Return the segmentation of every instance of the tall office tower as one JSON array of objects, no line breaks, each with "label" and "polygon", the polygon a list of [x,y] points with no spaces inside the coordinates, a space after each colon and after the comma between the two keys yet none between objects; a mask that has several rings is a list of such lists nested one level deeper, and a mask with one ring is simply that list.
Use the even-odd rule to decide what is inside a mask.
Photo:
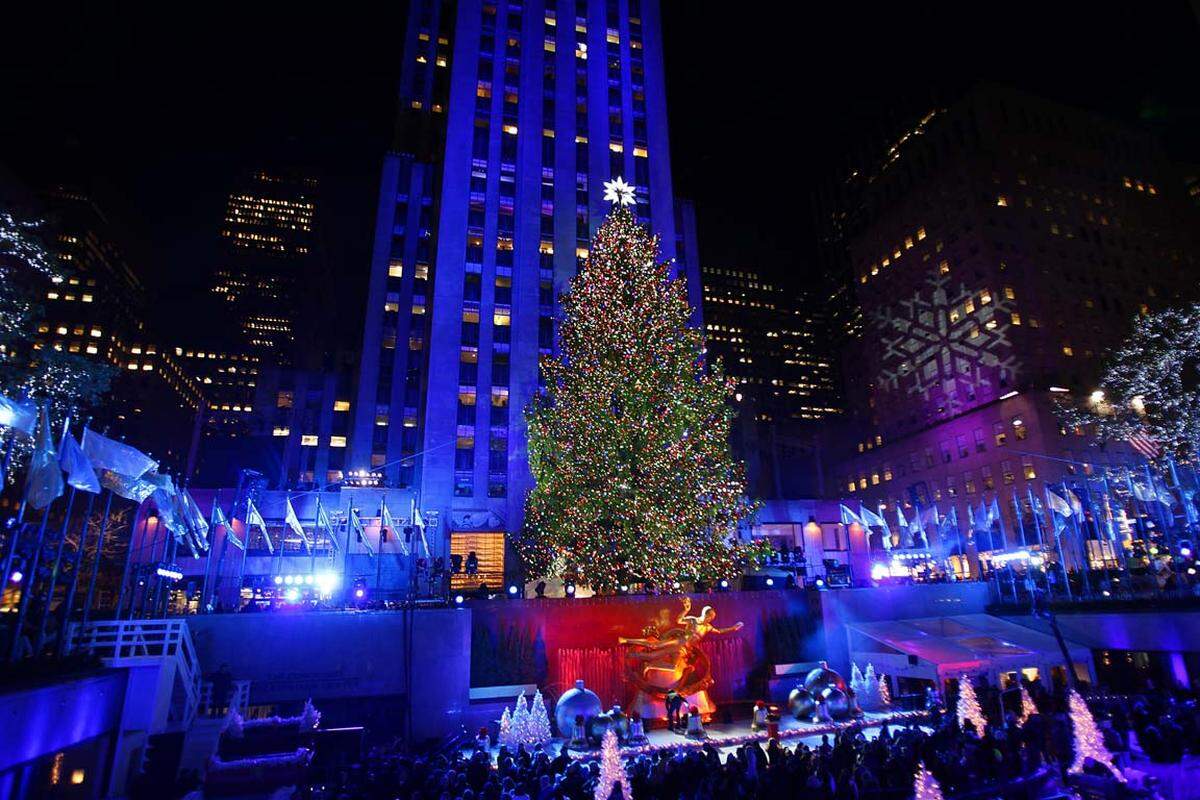
[{"label": "tall office tower", "polygon": [[746,464],[749,493],[760,498],[808,497],[820,492],[815,421],[843,413],[838,397],[833,356],[827,349],[827,321],[807,294],[788,291],[775,282],[752,270],[702,267],[704,333],[709,352],[722,360],[727,374],[738,382],[735,397],[740,412],[731,432],[734,451]]},{"label": "tall office tower", "polygon": [[294,366],[297,354],[311,350],[314,329],[319,329],[325,314],[318,305],[324,293],[314,288],[323,285],[316,222],[318,180],[298,172],[257,170],[242,177],[228,196],[220,230],[221,248],[210,291],[223,312],[188,341],[183,353],[197,378],[206,385],[210,399],[207,432],[224,437],[245,435],[255,394],[254,377],[261,368]]},{"label": "tall office tower", "polygon": [[[539,388],[539,358],[553,350],[558,297],[587,255],[591,236],[609,210],[602,183],[620,175],[636,186],[635,214],[661,237],[663,258],[673,258],[677,242],[668,143],[658,0],[537,0],[505,2],[417,0],[411,4],[400,90],[402,118],[397,152],[388,156],[383,168],[349,468],[378,470],[385,485],[414,487],[424,508],[440,514],[442,535],[473,529],[514,532],[521,525],[525,495],[530,486],[523,411]],[[689,297],[699,306],[699,281],[688,274]]]},{"label": "tall office tower", "polygon": [[34,346],[74,353],[116,366],[117,370],[103,408],[98,409],[92,426],[123,435],[162,461],[165,468],[178,473],[186,467],[198,412],[205,402],[203,388],[147,327],[147,292],[139,276],[126,262],[111,223],[89,194],[75,187],[56,185],[42,194],[41,206],[48,219],[47,236],[67,272],[62,282],[45,287],[43,317]]},{"label": "tall office tower", "polygon": [[1017,529],[1012,494],[1022,503],[1041,483],[1134,457],[1125,446],[1089,447],[1083,431],[1063,430],[1052,410],[1053,394],[1070,391],[1085,397],[1094,390],[1105,350],[1126,335],[1135,316],[1195,292],[1197,285],[1196,210],[1188,205],[1184,185],[1152,136],[1097,116],[1006,89],[980,86],[955,105],[929,113],[917,132],[884,156],[851,214],[861,222],[848,244],[854,291],[864,319],[863,338],[851,343],[845,361],[847,392],[858,423],[837,467],[839,488],[862,495],[869,505],[937,501],[942,507],[971,504],[998,494],[1010,532]]},{"label": "tall office tower", "polygon": [[220,234],[224,245],[221,260],[216,269],[212,290],[233,314],[241,331],[245,346],[270,363],[284,366],[292,361],[296,333],[300,288],[312,273],[311,266],[317,251],[315,228],[317,180],[309,176],[260,170],[249,175],[230,193]]}]

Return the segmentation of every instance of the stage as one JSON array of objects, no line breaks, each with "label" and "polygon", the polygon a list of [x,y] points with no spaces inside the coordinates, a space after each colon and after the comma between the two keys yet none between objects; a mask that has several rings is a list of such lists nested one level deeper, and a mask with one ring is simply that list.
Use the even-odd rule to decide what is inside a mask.
[{"label": "stage", "polygon": [[[641,745],[621,747],[622,756],[628,756],[682,748],[699,748],[708,745],[716,747],[723,755],[732,752],[744,744],[755,742],[765,745],[769,738],[766,731],[751,731],[748,718],[727,724],[713,723],[705,726],[707,737],[702,739],[692,738],[664,729],[655,729],[647,732],[647,742]],[[844,722],[818,723],[803,722],[785,713],[780,722],[779,738],[784,745],[794,747],[799,741],[811,746],[820,745],[822,735],[829,735],[831,739],[836,732],[852,728],[861,728],[868,739],[875,739],[883,725],[905,726],[911,723],[921,724],[927,717],[926,712],[868,712],[861,718]],[[567,750],[572,758],[599,758],[599,751]],[[555,755],[562,743],[562,739],[553,739],[548,748]],[[500,747],[494,745],[490,750],[492,761],[496,759]],[[469,757],[474,749],[469,747],[462,751]]]}]

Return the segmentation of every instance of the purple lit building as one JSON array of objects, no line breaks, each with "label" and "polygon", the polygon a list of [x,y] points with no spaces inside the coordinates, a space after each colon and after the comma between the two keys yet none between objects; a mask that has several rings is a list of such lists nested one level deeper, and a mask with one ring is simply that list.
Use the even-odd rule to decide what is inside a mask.
[{"label": "purple lit building", "polygon": [[965,507],[998,496],[1011,542],[1030,491],[1040,496],[1044,481],[1060,481],[1103,465],[1137,463],[1132,450],[1117,444],[1101,452],[1079,431],[1063,430],[1052,411],[1053,393],[1088,394],[1096,387],[1104,351],[1125,336],[1135,315],[1167,305],[1194,292],[1198,276],[1195,208],[1188,206],[1184,182],[1151,135],[1097,116],[1006,89],[982,86],[949,108],[933,108],[891,147],[881,150],[879,162],[850,176],[858,188],[839,216],[849,250],[846,277],[863,321],[845,348],[846,397],[857,421],[835,465],[836,486],[871,507],[884,504],[890,522],[897,506],[955,506],[965,527]]},{"label": "purple lit building", "polygon": [[[461,533],[498,535],[518,529],[531,478],[526,461],[524,409],[539,388],[538,360],[555,346],[556,303],[588,251],[591,235],[607,212],[602,183],[620,175],[637,186],[636,214],[661,237],[663,258],[675,257],[678,237],[669,155],[658,0],[577,0],[501,2],[417,0],[411,5],[399,93],[401,117],[395,151],[387,156],[383,167],[348,470],[376,470],[385,486],[415,488],[422,508],[440,516],[442,539]],[[688,287],[697,308],[700,299],[694,257],[688,260]]]}]

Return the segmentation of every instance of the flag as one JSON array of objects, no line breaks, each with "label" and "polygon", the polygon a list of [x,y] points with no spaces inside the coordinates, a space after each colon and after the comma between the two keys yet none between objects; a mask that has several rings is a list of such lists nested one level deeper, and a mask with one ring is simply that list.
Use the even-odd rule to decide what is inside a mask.
[{"label": "flag", "polygon": [[388,509],[385,502],[381,502],[381,525],[385,528],[392,532],[399,544],[402,554],[408,555],[409,551],[404,538],[397,529],[395,522]]},{"label": "flag", "polygon": [[414,497],[410,501],[412,525],[419,531],[422,551],[425,558],[430,558],[430,551],[426,535],[426,525],[418,508]]},{"label": "flag", "polygon": [[109,490],[120,497],[134,501],[140,504],[153,494],[156,488],[155,482],[142,477],[133,477],[113,472],[109,470],[101,470],[98,474],[101,486]]},{"label": "flag", "polygon": [[841,524],[848,526],[852,524],[858,524],[866,527],[858,515],[846,506],[843,503],[840,507],[840,516]]},{"label": "flag", "polygon": [[1127,437],[1128,443],[1140,454],[1148,460],[1153,460],[1159,457],[1161,450],[1157,440],[1144,428],[1141,429]]},{"label": "flag", "polygon": [[293,532],[297,534],[305,546],[306,552],[311,553],[312,549],[310,541],[300,522],[290,501],[290,496],[285,498],[285,523]]},{"label": "flag", "polygon": [[1064,492],[1073,514],[1078,517],[1083,518],[1083,506],[1079,497],[1072,489],[1064,485]]},{"label": "flag", "polygon": [[95,471],[79,444],[69,432],[64,438],[62,450],[59,456],[59,464],[62,470],[67,473],[67,483],[73,487],[79,490],[97,494],[102,490]]},{"label": "flag", "polygon": [[339,546],[326,510],[322,505],[318,495],[317,502],[317,509],[314,526],[314,534],[319,533],[323,528],[326,533],[328,540],[335,551]]},{"label": "flag", "polygon": [[149,471],[158,467],[157,462],[137,449],[125,444],[98,434],[85,427],[81,447],[97,470],[106,470],[133,478],[139,478]]},{"label": "flag", "polygon": [[987,520],[989,529],[994,524],[998,522],[1002,522],[1002,517],[998,502],[998,494],[993,500],[988,510]]},{"label": "flag", "polygon": [[896,508],[897,512],[898,531],[899,530],[904,532],[904,537],[901,541],[901,546],[907,547],[912,546],[913,540],[913,531],[903,513],[902,507],[898,501]]},{"label": "flag", "polygon": [[219,526],[225,528],[225,537],[240,549],[245,550],[245,545],[235,534],[233,527],[228,520],[216,499],[214,498],[210,519],[211,528],[215,536],[216,528]]},{"label": "flag", "polygon": [[185,489],[180,492],[180,502],[192,536],[199,548],[203,551],[209,550],[209,539],[208,535],[210,527],[198,505],[188,491]]},{"label": "flag", "polygon": [[40,422],[35,445],[30,457],[24,491],[25,503],[36,509],[44,509],[63,493],[63,478],[52,436],[47,408],[44,404],[40,410]]},{"label": "flag", "polygon": [[1149,489],[1131,478],[1129,482],[1131,492],[1138,501],[1145,502],[1152,502],[1157,500],[1157,496]]},{"label": "flag", "polygon": [[890,529],[885,520],[882,516],[860,504],[860,510],[859,515],[865,525],[869,527],[874,526],[883,528],[882,541],[883,547],[886,551],[891,549],[891,536]]},{"label": "flag", "polygon": [[14,400],[0,393],[0,427],[9,427],[28,436],[33,436],[38,420],[38,409],[35,405],[19,400]]},{"label": "flag", "polygon": [[356,510],[352,508],[349,516],[351,527],[354,531],[359,542],[361,542],[369,555],[373,557],[375,554],[366,535],[365,529]]},{"label": "flag", "polygon": [[1065,520],[1071,515],[1071,510],[1069,505],[1064,499],[1053,492],[1047,486],[1045,489],[1046,500],[1051,512],[1050,515],[1054,533],[1056,536],[1062,533],[1066,526]]},{"label": "flag", "polygon": [[1047,502],[1052,512],[1059,514],[1065,518],[1072,516],[1073,510],[1067,501],[1047,487],[1045,491]]},{"label": "flag", "polygon": [[252,502],[252,500],[247,499],[247,518],[246,522],[247,534],[247,543],[249,539],[250,530],[257,525],[266,542],[269,553],[274,553],[274,547],[269,535],[264,518]]}]

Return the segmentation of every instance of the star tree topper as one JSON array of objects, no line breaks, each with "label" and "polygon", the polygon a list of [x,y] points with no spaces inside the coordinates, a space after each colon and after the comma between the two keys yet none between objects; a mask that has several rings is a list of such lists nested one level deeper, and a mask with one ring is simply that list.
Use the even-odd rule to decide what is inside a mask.
[{"label": "star tree topper", "polygon": [[603,199],[611,203],[622,206],[631,205],[636,202],[634,187],[626,182],[621,176],[618,176],[603,184],[605,190]]}]

